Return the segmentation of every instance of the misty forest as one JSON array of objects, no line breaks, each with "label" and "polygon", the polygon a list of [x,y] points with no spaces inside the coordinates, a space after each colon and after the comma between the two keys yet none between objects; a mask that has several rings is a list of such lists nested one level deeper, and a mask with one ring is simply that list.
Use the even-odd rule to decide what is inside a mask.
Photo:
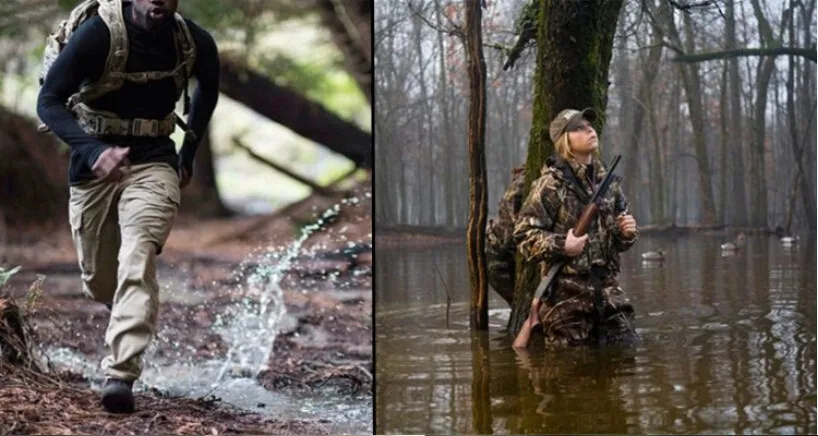
[{"label": "misty forest", "polygon": [[[816,0],[546,0],[468,1],[416,0],[375,4],[375,161],[377,260],[376,430],[380,432],[513,434],[592,433],[814,433],[815,352],[816,98]],[[572,173],[558,162],[543,170],[547,157],[555,152],[549,125],[561,110],[594,107],[601,115],[586,117],[585,133],[598,132],[602,165],[621,155],[616,174],[629,201],[618,230],[635,238],[609,255],[567,242],[595,224],[593,197],[579,209],[557,180]],[[524,167],[506,200],[498,209],[514,169]],[[631,339],[611,344],[609,328]],[[561,136],[557,143],[574,148]]]},{"label": "misty forest", "polygon": [[[605,162],[615,154],[624,155],[617,172],[624,176],[623,186],[641,227],[778,228],[786,233],[815,230],[815,191],[816,98],[815,75],[815,1],[738,1],[684,2],[645,0],[623,2],[615,29],[600,150]],[[465,229],[469,214],[469,157],[467,144],[469,97],[466,44],[457,23],[463,21],[464,8],[441,0],[418,0],[410,2],[377,2],[375,12],[376,217],[377,227],[413,226]],[[486,104],[485,151],[489,216],[493,215],[514,167],[524,164],[532,126],[536,59],[536,29],[538,1],[509,0],[484,2],[482,26],[482,43],[486,66]]]}]

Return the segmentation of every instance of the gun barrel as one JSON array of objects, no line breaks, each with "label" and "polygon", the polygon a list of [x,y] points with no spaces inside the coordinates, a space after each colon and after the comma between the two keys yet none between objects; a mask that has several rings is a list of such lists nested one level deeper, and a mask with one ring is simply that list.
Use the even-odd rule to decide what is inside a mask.
[{"label": "gun barrel", "polygon": [[616,155],[609,166],[607,175],[603,180],[592,197],[592,203],[596,203],[599,199],[607,190],[613,179],[614,175],[614,171],[619,162],[621,158],[621,155]]}]

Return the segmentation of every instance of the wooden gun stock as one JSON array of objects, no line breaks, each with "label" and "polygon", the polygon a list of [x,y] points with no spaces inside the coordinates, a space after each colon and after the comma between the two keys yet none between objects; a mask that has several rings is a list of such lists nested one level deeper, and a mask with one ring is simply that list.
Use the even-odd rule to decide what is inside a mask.
[{"label": "wooden gun stock", "polygon": [[596,217],[598,210],[598,206],[594,201],[585,207],[582,214],[576,224],[573,230],[573,234],[578,237],[584,236],[587,232],[591,224]]}]

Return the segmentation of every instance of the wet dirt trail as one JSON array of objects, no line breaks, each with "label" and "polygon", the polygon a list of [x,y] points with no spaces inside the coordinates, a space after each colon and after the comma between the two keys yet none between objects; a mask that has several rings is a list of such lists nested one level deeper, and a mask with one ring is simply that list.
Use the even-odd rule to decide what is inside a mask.
[{"label": "wet dirt trail", "polygon": [[145,356],[143,376],[135,386],[138,412],[127,417],[105,413],[98,404],[98,389],[105,377],[98,365],[107,352],[104,339],[109,313],[107,307],[84,298],[75,254],[67,229],[42,237],[31,237],[3,247],[4,266],[22,265],[22,270],[7,283],[4,290],[23,303],[32,295],[37,295],[28,314],[39,344],[55,370],[45,377],[5,364],[0,366],[1,375],[10,382],[0,386],[0,425],[1,433],[108,433],[125,434],[170,433],[183,434],[372,433],[372,307],[371,194],[357,191],[351,198],[334,202],[318,199],[301,213],[286,216],[248,217],[206,221],[179,220],[157,265],[161,301],[156,338]]}]

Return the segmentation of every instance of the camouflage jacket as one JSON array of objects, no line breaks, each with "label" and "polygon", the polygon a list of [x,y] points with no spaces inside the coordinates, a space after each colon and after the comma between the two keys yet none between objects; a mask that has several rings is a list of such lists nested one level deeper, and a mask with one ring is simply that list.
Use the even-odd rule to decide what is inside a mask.
[{"label": "camouflage jacket", "polygon": [[523,190],[525,179],[524,165],[512,169],[511,182],[499,203],[497,217],[489,220],[486,233],[486,250],[489,255],[500,260],[510,260],[513,264],[516,251],[516,244],[514,238],[514,229],[518,213],[523,200]]},{"label": "camouflage jacket", "polygon": [[[567,231],[574,227],[594,191],[585,174],[589,166],[569,162],[558,156],[548,157],[539,178],[533,183],[529,194],[522,206],[515,226],[514,235],[520,251],[528,261],[540,263],[543,276],[552,263],[564,260],[563,274],[588,274],[592,265],[606,267],[613,273],[618,273],[620,269],[619,253],[630,248],[638,238],[639,232],[629,239],[624,237],[616,224],[616,217],[623,213],[629,213],[629,205],[621,189],[620,178],[615,177],[601,203],[597,217],[588,230],[589,239],[580,255],[573,258],[563,255]],[[594,187],[601,183],[607,172],[603,164],[595,158],[592,164],[596,170]]]}]

